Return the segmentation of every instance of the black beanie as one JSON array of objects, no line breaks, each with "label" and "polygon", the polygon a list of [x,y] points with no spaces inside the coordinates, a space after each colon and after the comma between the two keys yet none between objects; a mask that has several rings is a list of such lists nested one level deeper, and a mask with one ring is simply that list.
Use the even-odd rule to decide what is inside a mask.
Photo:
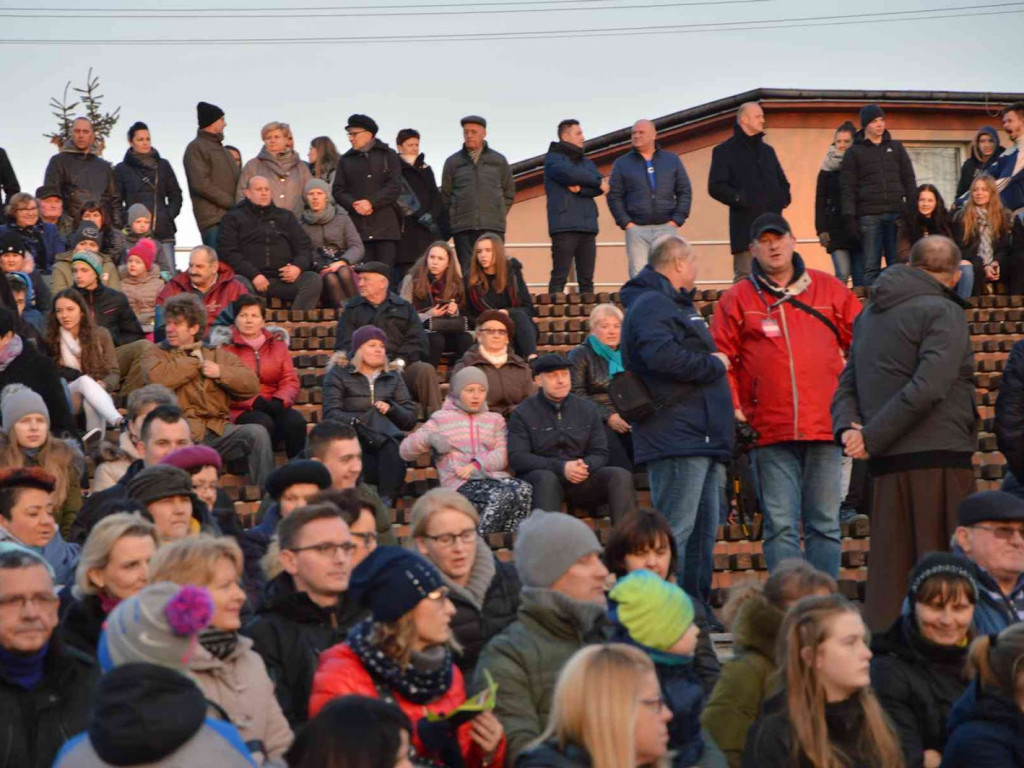
[{"label": "black beanie", "polygon": [[275,500],[279,500],[285,491],[291,486],[302,483],[314,484],[323,489],[331,488],[332,480],[330,473],[325,464],[316,460],[301,459],[291,461],[287,464],[277,468],[267,476],[265,483],[266,492]]},{"label": "black beanie", "polygon": [[877,104],[869,104],[861,108],[859,115],[861,125],[863,129],[877,118],[886,117],[884,112]]},{"label": "black beanie", "polygon": [[977,599],[978,587],[972,572],[970,563],[963,558],[950,553],[940,552],[931,552],[921,558],[910,574],[908,584],[908,603],[911,608],[917,600],[917,595],[924,583],[933,576],[943,574],[959,578],[968,584],[974,598]]},{"label": "black beanie", "polygon": [[199,128],[205,128],[212,124],[225,115],[224,111],[215,105],[202,101],[197,104],[197,115]]},{"label": "black beanie", "polygon": [[444,582],[434,565],[417,553],[397,546],[379,546],[352,571],[348,594],[355,604],[370,610],[374,621],[390,623],[396,621],[411,610],[432,592],[444,586]]}]

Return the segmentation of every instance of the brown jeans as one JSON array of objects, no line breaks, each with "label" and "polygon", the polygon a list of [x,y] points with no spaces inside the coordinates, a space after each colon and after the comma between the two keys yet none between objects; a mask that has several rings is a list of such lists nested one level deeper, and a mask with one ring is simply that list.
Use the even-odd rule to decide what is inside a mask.
[{"label": "brown jeans", "polygon": [[923,554],[935,551],[948,551],[956,525],[956,507],[961,500],[975,490],[974,470],[967,468],[936,468],[911,470],[873,476],[872,481],[871,532],[865,605],[865,617],[870,628],[875,632],[888,629],[899,615],[907,590],[909,573]]},{"label": "brown jeans", "polygon": [[120,394],[126,397],[134,390],[140,388],[145,384],[140,365],[141,359],[149,348],[153,346],[153,343],[144,339],[120,346],[115,349],[121,376]]}]

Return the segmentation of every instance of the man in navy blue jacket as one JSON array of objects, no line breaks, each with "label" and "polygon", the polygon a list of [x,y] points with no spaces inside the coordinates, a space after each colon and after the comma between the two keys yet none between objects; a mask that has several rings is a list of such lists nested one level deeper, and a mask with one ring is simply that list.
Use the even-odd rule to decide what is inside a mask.
[{"label": "man in navy blue jacket", "polygon": [[656,129],[652,121],[638,120],[632,128],[632,150],[617,159],[612,168],[608,198],[608,204],[617,225],[625,231],[626,249],[630,279],[635,277],[647,262],[648,254],[655,240],[662,235],[674,235],[689,216],[692,198],[692,188],[686,171],[678,155],[661,149],[656,142]]},{"label": "man in navy blue jacket", "polygon": [[697,275],[696,253],[684,239],[675,235],[657,240],[645,268],[622,288],[621,297],[627,309],[622,336],[622,359],[625,369],[638,375],[662,410],[653,416],[632,426],[636,463],[647,463],[653,505],[665,516],[673,530],[679,556],[679,582],[686,592],[708,604],[712,574],[711,561],[725,485],[725,463],[732,457],[734,418],[728,378],[729,359],[717,351],[708,326],[691,300]]},{"label": "man in navy blue jacket", "polygon": [[544,180],[547,203],[548,227],[552,243],[552,270],[548,290],[550,294],[564,291],[570,265],[575,261],[577,281],[580,293],[593,292],[593,279],[596,256],[596,237],[598,230],[598,216],[595,198],[607,193],[609,189],[607,180],[603,179],[595,164],[585,156],[583,149],[584,137],[578,120],[566,119],[558,124],[558,141],[551,143],[545,159]]}]

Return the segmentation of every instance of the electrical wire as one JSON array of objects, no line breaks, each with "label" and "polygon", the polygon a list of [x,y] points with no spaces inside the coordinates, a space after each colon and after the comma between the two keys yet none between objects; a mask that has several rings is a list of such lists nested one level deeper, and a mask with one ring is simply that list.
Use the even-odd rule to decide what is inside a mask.
[{"label": "electrical wire", "polygon": [[828,16],[704,23],[686,25],[598,28],[575,30],[556,30],[456,33],[425,33],[412,35],[340,37],[163,39],[124,39],[106,40],[84,39],[0,39],[0,45],[110,45],[114,46],[221,45],[286,45],[366,44],[546,39],[566,39],[677,34],[782,29],[887,23],[995,16],[1024,13],[1024,2],[1008,2],[978,6],[958,6],[901,11],[888,11]]}]

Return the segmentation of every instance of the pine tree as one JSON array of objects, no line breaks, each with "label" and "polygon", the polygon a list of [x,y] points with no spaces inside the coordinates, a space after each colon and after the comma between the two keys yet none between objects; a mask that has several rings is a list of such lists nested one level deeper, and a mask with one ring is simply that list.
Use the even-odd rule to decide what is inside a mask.
[{"label": "pine tree", "polygon": [[[50,100],[52,114],[58,119],[58,129],[55,133],[43,134],[59,147],[70,139],[72,123],[77,116],[83,116],[91,120],[96,136],[96,145],[101,149],[119,120],[120,106],[112,112],[104,113],[101,109],[102,95],[99,91],[100,80],[98,76],[94,76],[91,66],[87,74],[85,87],[72,87],[71,80],[66,83],[61,99],[54,97]],[[81,95],[78,99],[69,103],[68,98],[69,89]],[[76,109],[81,105],[84,109],[85,115],[77,114]]]}]

